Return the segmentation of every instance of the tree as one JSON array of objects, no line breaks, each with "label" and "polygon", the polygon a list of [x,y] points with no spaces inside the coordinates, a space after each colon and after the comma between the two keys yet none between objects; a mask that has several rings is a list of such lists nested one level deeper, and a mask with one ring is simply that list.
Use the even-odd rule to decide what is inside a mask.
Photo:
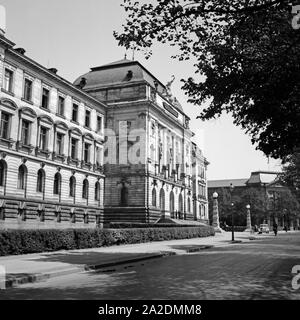
[{"label": "tree", "polygon": [[297,149],[293,154],[288,157],[287,157],[285,165],[283,167],[283,175],[281,178],[282,182],[286,184],[295,195],[299,202],[300,200],[300,149]]},{"label": "tree", "polygon": [[224,112],[231,113],[235,124],[241,126],[251,137],[251,142],[268,156],[284,159],[293,153],[295,146],[300,146],[300,61],[299,57],[300,41],[300,31],[292,28],[292,9],[287,0],[157,0],[144,4],[131,0],[125,0],[123,5],[128,15],[122,33],[113,32],[120,45],[144,51],[147,58],[151,56],[151,47],[155,41],[172,46],[177,49],[172,58],[193,61],[196,75],[203,75],[198,81],[191,77],[183,81],[183,88],[188,96],[188,101],[200,107],[205,101],[209,105],[202,108],[199,117],[202,121],[220,116]]}]

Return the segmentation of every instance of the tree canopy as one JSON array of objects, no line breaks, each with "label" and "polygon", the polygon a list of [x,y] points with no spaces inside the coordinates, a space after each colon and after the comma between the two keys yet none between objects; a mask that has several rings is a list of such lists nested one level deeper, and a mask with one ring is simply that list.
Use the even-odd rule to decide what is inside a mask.
[{"label": "tree canopy", "polygon": [[199,108],[199,119],[208,120],[219,116],[224,112],[231,113],[235,124],[241,126],[251,137],[252,143],[268,156],[284,159],[293,153],[295,146],[300,146],[300,62],[299,58],[300,42],[300,30],[292,28],[292,8],[288,0],[172,0],[140,1],[124,0],[124,8],[128,14],[122,33],[114,32],[119,45],[144,51],[147,58],[151,56],[151,48],[155,41],[174,47],[173,59],[194,61],[195,75],[202,75],[201,80],[196,80],[195,76],[183,80],[183,88],[188,96],[188,101],[200,107],[207,101],[207,107]]}]

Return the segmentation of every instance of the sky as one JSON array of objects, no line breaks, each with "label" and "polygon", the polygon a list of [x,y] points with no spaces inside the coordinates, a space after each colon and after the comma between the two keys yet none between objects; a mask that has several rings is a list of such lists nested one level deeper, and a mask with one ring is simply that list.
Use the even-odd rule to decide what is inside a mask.
[{"label": "sky", "polygon": [[[58,69],[58,74],[72,82],[81,75],[89,71],[91,67],[98,66],[124,58],[125,52],[124,48],[118,46],[117,42],[113,36],[113,30],[120,31],[127,15],[120,5],[123,0],[0,0],[0,4],[6,8],[6,37],[16,43],[16,47],[22,47],[26,49],[26,55],[47,67],[53,67]],[[231,116],[224,114],[218,119],[204,122],[196,118],[201,109],[187,102],[187,97],[181,89],[182,84],[180,80],[194,75],[193,63],[188,61],[181,62],[171,59],[173,48],[157,44],[153,48],[153,54],[149,61],[145,59],[142,53],[135,52],[134,59],[141,63],[162,82],[166,83],[171,80],[172,75],[176,76],[172,88],[172,92],[182,104],[185,112],[191,119],[191,129],[196,133],[195,140],[203,150],[205,156],[209,162],[207,174],[209,180],[248,178],[252,171],[263,170],[280,171],[281,167],[279,160],[267,159],[262,152],[255,150],[250,138],[242,129],[234,125]],[[127,59],[133,59],[133,53],[127,51]]]}]

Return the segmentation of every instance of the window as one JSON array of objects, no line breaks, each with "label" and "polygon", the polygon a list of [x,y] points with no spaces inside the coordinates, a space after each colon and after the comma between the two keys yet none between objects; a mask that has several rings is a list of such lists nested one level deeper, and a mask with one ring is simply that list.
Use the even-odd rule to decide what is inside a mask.
[{"label": "window", "polygon": [[57,134],[56,145],[56,153],[59,155],[63,155],[64,141],[64,136],[63,134],[58,132]]},{"label": "window", "polygon": [[48,129],[44,127],[42,127],[40,128],[40,132],[39,149],[40,149],[44,151],[48,150],[47,149],[48,141]]},{"label": "window", "polygon": [[86,178],[83,182],[82,197],[82,198],[87,199],[88,199],[89,185],[89,183],[87,179]]},{"label": "window", "polygon": [[90,162],[90,144],[86,143],[84,143],[84,160],[86,163]]},{"label": "window", "polygon": [[47,109],[48,109],[49,105],[49,99],[50,93],[48,89],[44,88],[42,90],[42,108]]},{"label": "window", "polygon": [[9,70],[10,69],[5,69],[4,84],[4,89],[7,91],[12,93],[13,89],[13,71]]},{"label": "window", "polygon": [[77,104],[73,104],[72,117],[72,121],[77,122],[78,122],[78,106]]},{"label": "window", "polygon": [[74,138],[71,138],[71,158],[75,160],[76,159],[77,159],[78,142],[78,140]]},{"label": "window", "polygon": [[90,126],[90,114],[91,114],[89,110],[86,110],[85,117],[85,126],[89,128]]},{"label": "window", "polygon": [[191,202],[189,197],[187,200],[187,210],[190,214],[191,210]]},{"label": "window", "polygon": [[73,176],[71,176],[69,182],[69,196],[71,197],[75,197],[76,185],[76,178]]},{"label": "window", "polygon": [[156,205],[156,190],[154,187],[152,190],[152,206],[156,207],[157,203]]},{"label": "window", "polygon": [[28,101],[31,101],[32,97],[32,81],[27,78],[25,78],[24,83],[24,99]]},{"label": "window", "polygon": [[21,165],[19,168],[18,173],[18,189],[25,189],[27,177],[27,169],[25,165]]},{"label": "window", "polygon": [[95,199],[96,201],[100,200],[100,183],[97,181],[95,184]]},{"label": "window", "polygon": [[61,190],[61,174],[57,172],[54,177],[54,183],[53,192],[55,195],[59,195]]},{"label": "window", "polygon": [[3,160],[1,160],[0,163],[0,185],[2,188],[5,184],[6,180],[6,174],[7,166],[5,161]]},{"label": "window", "polygon": [[10,116],[11,118],[10,114],[3,112],[1,114],[0,134],[0,137],[3,139],[9,139],[10,135]]},{"label": "window", "polygon": [[102,117],[101,116],[97,116],[97,131],[98,133],[102,131]]},{"label": "window", "polygon": [[64,97],[60,96],[59,95],[58,102],[58,115],[63,116],[64,116],[64,105],[65,101]]},{"label": "window", "polygon": [[37,175],[37,192],[44,192],[45,186],[45,173],[43,169],[39,169]]},{"label": "window", "polygon": [[125,206],[124,207],[128,206],[128,189],[125,184],[125,183],[122,184],[121,193],[121,206]]},{"label": "window", "polygon": [[21,140],[21,141],[23,145],[29,145],[30,143],[30,122],[26,120],[23,119],[22,122]]}]

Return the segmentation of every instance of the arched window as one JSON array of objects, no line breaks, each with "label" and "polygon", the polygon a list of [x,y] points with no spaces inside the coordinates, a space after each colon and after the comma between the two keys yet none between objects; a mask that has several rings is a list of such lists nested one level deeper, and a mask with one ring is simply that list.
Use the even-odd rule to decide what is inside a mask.
[{"label": "arched window", "polygon": [[178,204],[179,212],[182,213],[183,211],[183,200],[181,192],[179,195]]},{"label": "arched window", "polygon": [[37,192],[44,192],[45,188],[45,171],[43,169],[39,169],[37,173]]},{"label": "arched window", "polygon": [[154,187],[152,190],[152,206],[156,207],[157,203],[156,202],[156,190]]},{"label": "arched window", "polygon": [[82,198],[87,199],[88,199],[89,189],[89,183],[87,179],[84,179],[83,184],[82,194]]},{"label": "arched window", "polygon": [[174,195],[173,191],[170,192],[169,205],[170,209],[170,213],[174,213]]},{"label": "arched window", "polygon": [[199,213],[201,219],[202,217],[202,205],[199,205]]},{"label": "arched window", "polygon": [[98,180],[95,184],[95,199],[96,201],[100,200],[100,184]]},{"label": "arched window", "polygon": [[25,165],[21,165],[18,170],[18,189],[25,189],[27,178],[27,169]]},{"label": "arched window", "polygon": [[191,202],[189,197],[187,200],[187,212],[190,213],[191,211]]},{"label": "arched window", "polygon": [[54,177],[54,181],[53,192],[55,195],[59,195],[61,191],[61,174],[58,172],[57,172]]},{"label": "arched window", "polygon": [[160,208],[163,212],[165,209],[165,193],[163,189],[164,188],[161,188],[160,193]]},{"label": "arched window", "polygon": [[76,178],[73,176],[71,176],[69,180],[69,196],[71,197],[75,197],[76,187]]},{"label": "arched window", "polygon": [[121,193],[121,206],[128,206],[128,189],[125,184],[125,183],[122,184]]},{"label": "arched window", "polygon": [[0,185],[1,187],[5,186],[6,180],[7,165],[5,161],[3,160],[1,160],[0,163]]},{"label": "arched window", "polygon": [[206,216],[206,209],[204,205],[203,206],[203,216],[204,220]]}]

